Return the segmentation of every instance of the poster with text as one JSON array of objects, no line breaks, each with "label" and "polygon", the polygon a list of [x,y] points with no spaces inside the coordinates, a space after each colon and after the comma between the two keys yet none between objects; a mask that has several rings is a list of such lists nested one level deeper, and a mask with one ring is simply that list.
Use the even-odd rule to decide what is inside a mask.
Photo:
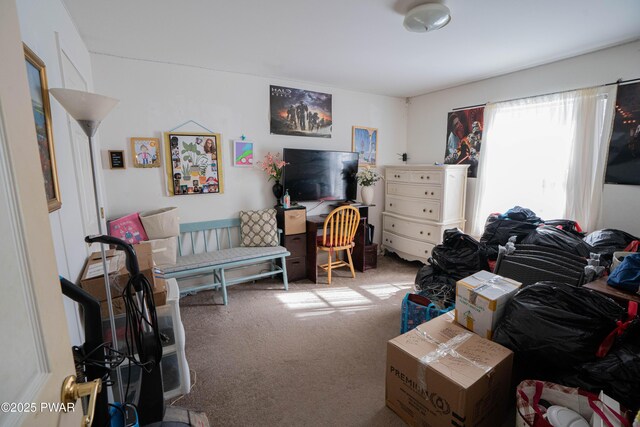
[{"label": "poster with text", "polygon": [[605,183],[614,184],[640,185],[640,83],[620,85],[617,92],[616,108],[608,156]]},{"label": "poster with text", "polygon": [[332,95],[324,93],[270,85],[270,134],[331,138],[332,128]]},{"label": "poster with text", "polygon": [[468,177],[476,178],[481,147],[484,122],[483,117],[484,107],[479,107],[460,110],[448,113],[447,130],[447,137],[444,164],[469,164]]}]

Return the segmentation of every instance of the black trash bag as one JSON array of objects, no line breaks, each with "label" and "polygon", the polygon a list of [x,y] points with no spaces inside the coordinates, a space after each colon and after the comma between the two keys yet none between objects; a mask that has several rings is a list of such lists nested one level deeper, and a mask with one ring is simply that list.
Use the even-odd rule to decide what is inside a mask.
[{"label": "black trash bag", "polygon": [[555,220],[548,220],[544,221],[544,224],[558,228],[580,237],[582,239],[585,235],[578,223],[574,221],[565,219],[557,219]]},{"label": "black trash bag", "polygon": [[551,226],[545,225],[537,228],[530,233],[527,237],[522,240],[522,244],[533,244],[563,250],[585,258],[589,258],[591,252],[593,252],[593,248],[579,237],[569,232]]},{"label": "black trash bag", "polygon": [[433,249],[431,263],[435,265],[444,273],[450,276],[456,281],[469,276],[481,270],[489,270],[486,253],[486,249],[484,245],[458,229],[449,229],[444,231],[443,236],[443,243],[437,246]]},{"label": "black trash bag", "polygon": [[419,295],[424,296],[444,307],[455,303],[455,294],[456,280],[451,276],[445,273],[435,265],[424,265],[418,272],[415,279],[415,285],[416,291]]},{"label": "black trash bag", "polygon": [[601,390],[624,405],[634,413],[640,409],[640,318],[636,318],[617,340],[613,347],[604,358],[578,366],[573,372],[561,378],[561,383],[571,387],[578,387],[598,394]]},{"label": "black trash bag", "polygon": [[508,218],[512,220],[537,224],[544,222],[541,218],[536,215],[532,210],[518,206],[515,206],[504,213],[502,216]]},{"label": "black trash bag", "polygon": [[601,343],[616,327],[616,321],[625,317],[625,310],[609,298],[588,289],[557,282],[539,282],[520,289],[507,305],[501,321],[496,328],[493,340],[515,352],[515,379],[536,378],[543,380],[554,381],[567,370],[596,359],[596,353]]},{"label": "black trash bag", "polygon": [[520,221],[507,218],[502,215],[492,214],[487,219],[484,232],[479,241],[487,246],[487,254],[489,259],[496,259],[498,254],[498,245],[505,246],[510,236],[516,236],[516,243],[519,243],[534,230],[538,227],[539,223],[535,222]]},{"label": "black trash bag", "polygon": [[612,259],[614,252],[623,250],[632,242],[636,240],[640,240],[639,238],[620,230],[612,229],[603,229],[592,232],[584,238],[584,241],[592,247],[594,252],[599,253],[604,260],[610,262]]}]

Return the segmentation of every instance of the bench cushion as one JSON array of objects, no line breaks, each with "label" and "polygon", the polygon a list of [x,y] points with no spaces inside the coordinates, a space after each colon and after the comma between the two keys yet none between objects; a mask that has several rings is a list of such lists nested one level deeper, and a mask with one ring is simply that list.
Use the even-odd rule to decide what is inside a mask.
[{"label": "bench cushion", "polygon": [[175,264],[171,264],[161,265],[156,267],[166,273],[172,273],[205,267],[214,267],[228,263],[249,260],[265,256],[271,256],[276,257],[278,255],[287,253],[287,249],[281,246],[274,246],[272,247],[239,247],[219,250],[211,252],[183,256],[179,256]]}]

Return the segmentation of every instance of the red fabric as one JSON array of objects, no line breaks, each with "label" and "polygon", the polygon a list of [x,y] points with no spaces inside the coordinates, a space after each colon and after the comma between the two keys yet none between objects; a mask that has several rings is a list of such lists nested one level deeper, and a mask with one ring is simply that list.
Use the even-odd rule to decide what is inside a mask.
[{"label": "red fabric", "polygon": [[640,248],[640,241],[636,240],[634,241],[633,241],[623,250],[626,252],[638,252]]},{"label": "red fabric", "polygon": [[488,264],[491,272],[494,272],[495,270],[495,266],[497,262],[496,260],[488,260]]},{"label": "red fabric", "polygon": [[600,358],[606,356],[613,345],[615,341],[616,337],[620,336],[626,330],[637,315],[638,307],[637,303],[633,301],[629,301],[628,310],[628,314],[627,321],[624,322],[620,321],[616,322],[617,326],[603,341],[600,345],[595,355]]}]

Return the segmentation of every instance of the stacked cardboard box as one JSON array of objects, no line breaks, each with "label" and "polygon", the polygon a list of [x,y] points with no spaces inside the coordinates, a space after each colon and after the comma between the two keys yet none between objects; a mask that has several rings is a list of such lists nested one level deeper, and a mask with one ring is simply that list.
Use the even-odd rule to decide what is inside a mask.
[{"label": "stacked cardboard box", "polygon": [[479,271],[473,275],[458,281],[456,286],[455,319],[458,323],[484,338],[491,339],[498,323],[501,318],[507,303],[515,294],[521,286],[520,282],[484,271]]},{"label": "stacked cardboard box", "polygon": [[[114,315],[125,313],[125,304],[121,295],[129,280],[129,274],[125,268],[126,257],[122,251],[110,250],[106,252],[108,266],[111,297]],[[102,317],[108,317],[107,295],[104,280],[104,271],[102,267],[101,252],[94,252],[89,256],[80,279],[80,286],[86,291],[100,301]],[[166,287],[163,279],[154,277],[154,266],[150,247],[136,245],[136,252],[140,271],[148,280],[152,288],[155,305],[160,306],[166,304]]]}]

